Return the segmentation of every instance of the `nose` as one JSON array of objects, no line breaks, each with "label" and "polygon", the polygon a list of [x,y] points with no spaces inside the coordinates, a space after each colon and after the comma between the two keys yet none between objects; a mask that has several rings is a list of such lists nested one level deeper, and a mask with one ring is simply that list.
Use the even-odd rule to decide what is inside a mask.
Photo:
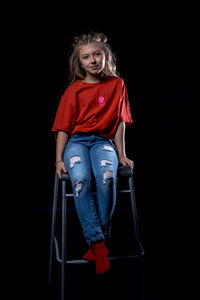
[{"label": "nose", "polygon": [[95,64],[93,63],[97,63],[96,62],[94,55],[91,55],[90,63]]}]

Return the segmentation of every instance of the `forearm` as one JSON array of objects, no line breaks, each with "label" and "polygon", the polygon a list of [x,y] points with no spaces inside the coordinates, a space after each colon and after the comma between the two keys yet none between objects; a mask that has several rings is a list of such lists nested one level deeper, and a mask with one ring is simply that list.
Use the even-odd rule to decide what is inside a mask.
[{"label": "forearm", "polygon": [[126,156],[125,145],[125,124],[124,122],[120,122],[117,129],[114,140],[117,147],[118,152],[118,156],[120,157],[124,157]]},{"label": "forearm", "polygon": [[66,132],[62,131],[59,131],[57,136],[56,145],[56,161],[61,161],[63,158],[63,153],[66,145],[68,141],[69,136]]},{"label": "forearm", "polygon": [[123,165],[123,166],[128,165],[133,169],[134,168],[134,164],[132,160],[131,160],[126,157],[125,144],[125,124],[124,122],[120,122],[117,129],[114,140],[117,147],[118,153],[118,155],[119,163]]}]

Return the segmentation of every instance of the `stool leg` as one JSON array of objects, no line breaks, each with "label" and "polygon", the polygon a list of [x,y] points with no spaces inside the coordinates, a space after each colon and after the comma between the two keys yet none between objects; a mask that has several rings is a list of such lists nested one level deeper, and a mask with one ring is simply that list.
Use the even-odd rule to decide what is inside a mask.
[{"label": "stool leg", "polygon": [[131,200],[132,212],[133,216],[134,230],[136,242],[137,251],[138,255],[138,261],[139,275],[140,281],[141,299],[144,300],[145,300],[144,289],[144,285],[143,268],[142,259],[142,255],[144,251],[140,241],[140,237],[138,221],[137,211],[135,199],[135,195],[134,191],[133,180],[132,176],[130,177],[129,178],[129,188],[131,191]]},{"label": "stool leg", "polygon": [[51,232],[50,245],[49,265],[49,276],[48,280],[49,284],[51,282],[52,274],[52,266],[53,258],[54,240],[55,228],[56,222],[57,204],[58,197],[58,193],[59,179],[57,175],[58,174],[55,174],[54,189],[53,203],[52,218]]},{"label": "stool leg", "polygon": [[66,234],[67,216],[67,208],[66,189],[66,181],[63,180],[62,183],[62,254],[61,273],[61,299],[64,300],[65,300],[65,292],[66,274],[66,265],[65,267],[66,261]]},{"label": "stool leg", "polygon": [[134,189],[132,176],[130,177],[129,178],[129,188],[131,191],[130,195],[131,197],[132,214],[133,216],[134,232],[136,241],[136,245],[138,254],[143,254],[144,250],[141,244],[140,239],[140,235],[138,221],[137,210],[136,206],[135,197]]},{"label": "stool leg", "polygon": [[115,208],[117,193],[117,186],[116,179],[115,181],[112,177],[112,201],[113,201],[112,205],[112,209],[110,215],[112,218]]}]

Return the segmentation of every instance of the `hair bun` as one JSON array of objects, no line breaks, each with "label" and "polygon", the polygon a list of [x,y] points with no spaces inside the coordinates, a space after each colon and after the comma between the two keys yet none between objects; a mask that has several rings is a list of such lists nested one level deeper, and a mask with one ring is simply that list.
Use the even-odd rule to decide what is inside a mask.
[{"label": "hair bun", "polygon": [[80,37],[76,36],[73,38],[73,44],[74,46],[77,45],[80,40]]},{"label": "hair bun", "polygon": [[107,42],[107,38],[106,35],[102,34],[104,33],[100,33],[98,34],[100,41],[101,42],[106,43]]}]

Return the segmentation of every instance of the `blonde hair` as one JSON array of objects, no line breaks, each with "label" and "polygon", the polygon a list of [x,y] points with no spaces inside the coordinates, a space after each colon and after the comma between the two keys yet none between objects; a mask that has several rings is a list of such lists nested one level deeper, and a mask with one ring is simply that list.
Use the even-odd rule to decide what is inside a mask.
[{"label": "blonde hair", "polygon": [[104,52],[105,56],[105,66],[101,74],[102,78],[107,78],[110,76],[119,76],[117,75],[116,66],[116,60],[115,56],[112,51],[110,46],[107,42],[107,37],[102,33],[90,33],[88,34],[84,34],[80,36],[75,36],[73,40],[72,48],[72,52],[69,58],[70,84],[71,82],[71,84],[77,80],[84,79],[86,75],[86,74],[83,68],[81,67],[79,57],[79,51],[81,46],[86,45],[90,43],[98,43],[101,48]]}]

